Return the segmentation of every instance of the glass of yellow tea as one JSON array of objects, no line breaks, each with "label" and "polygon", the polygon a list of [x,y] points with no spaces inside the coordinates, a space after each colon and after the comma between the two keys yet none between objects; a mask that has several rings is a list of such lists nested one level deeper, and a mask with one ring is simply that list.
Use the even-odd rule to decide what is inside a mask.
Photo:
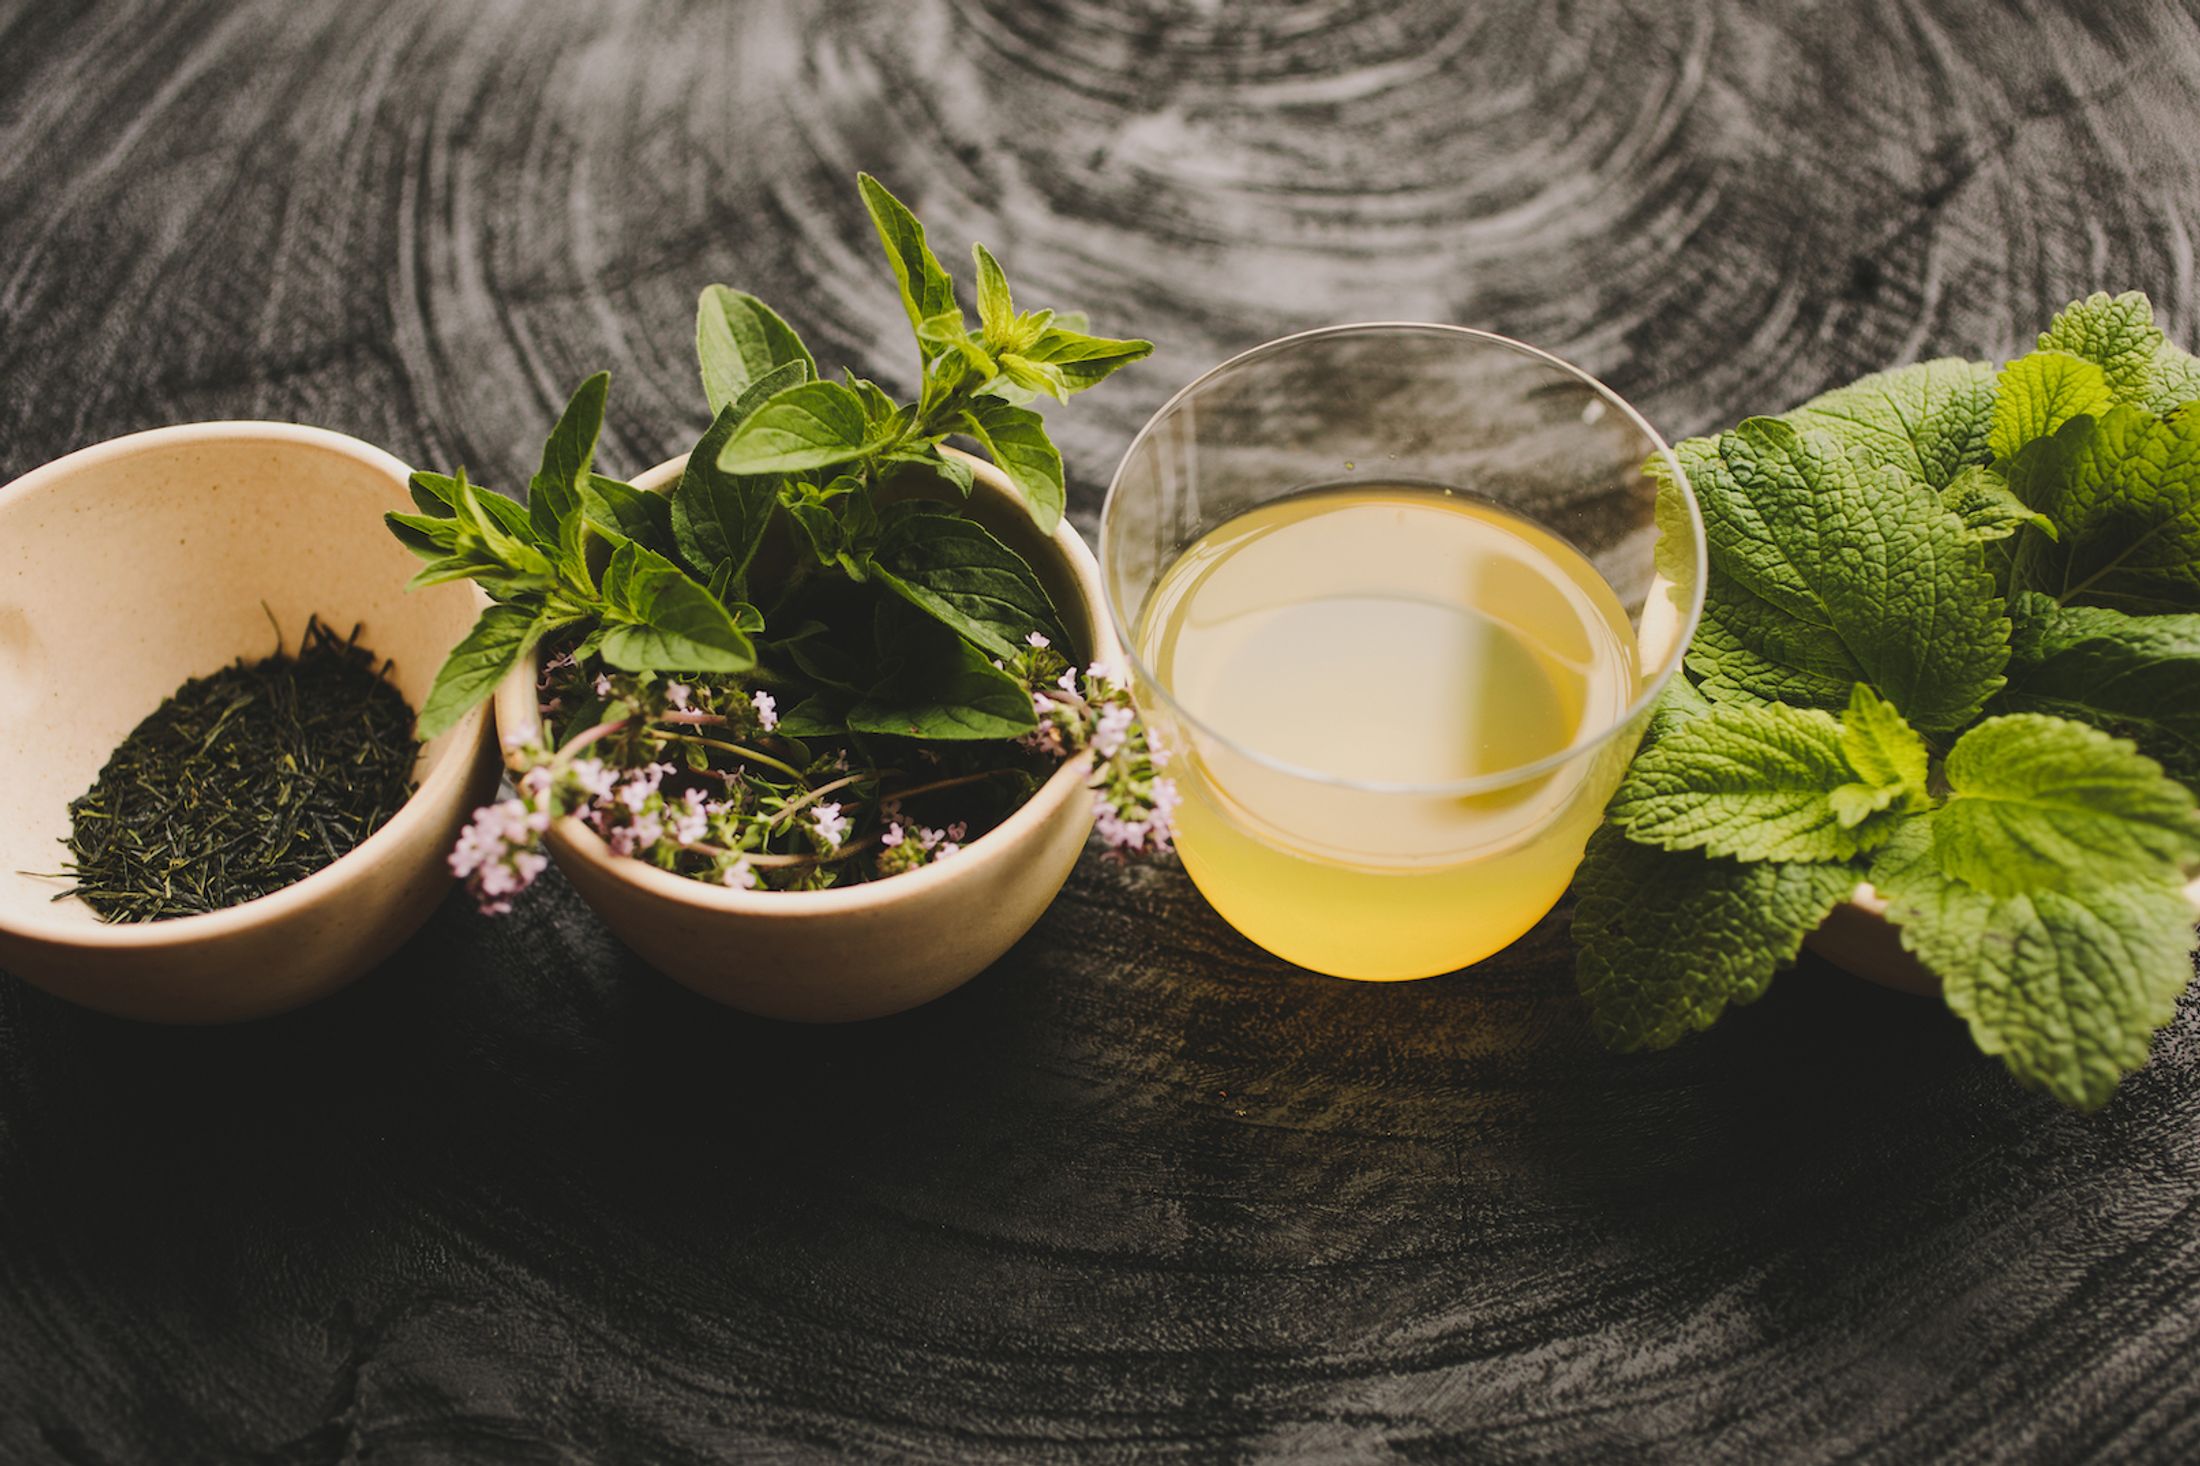
[{"label": "glass of yellow tea", "polygon": [[1167,403],[1132,443],[1108,493],[1101,533],[1104,583],[1149,725],[1173,749],[1177,843],[1191,879],[1232,926],[1274,954],[1318,972],[1373,981],[1427,977],[1477,962],[1531,929],[1558,901],[1694,629],[1703,602],[1704,542],[1701,515],[1668,446],[1626,402],[1596,380],[1548,354],[1492,334],[1440,325],[1370,324],[1311,331],[1251,350],[1200,378]]}]

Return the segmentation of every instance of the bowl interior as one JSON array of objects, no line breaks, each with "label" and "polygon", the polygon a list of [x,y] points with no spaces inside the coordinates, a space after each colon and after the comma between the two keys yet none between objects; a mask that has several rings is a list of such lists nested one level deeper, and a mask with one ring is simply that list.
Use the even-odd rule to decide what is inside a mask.
[{"label": "bowl interior", "polygon": [[[94,447],[34,471],[0,491],[0,543],[10,547],[0,578],[0,762],[9,772],[9,818],[0,822],[0,926],[89,931],[105,927],[86,905],[52,898],[68,884],[50,875],[66,857],[69,802],[87,790],[117,743],[186,680],[275,650],[277,626],[293,652],[311,614],[343,633],[360,624],[362,644],[393,664],[390,678],[417,710],[446,652],[470,627],[478,606],[472,588],[459,583],[408,594],[404,586],[419,564],[381,524],[383,511],[407,506],[404,467],[384,452],[336,434],[290,425],[235,423],[158,430]],[[467,723],[422,750],[417,780],[475,728]]]}]

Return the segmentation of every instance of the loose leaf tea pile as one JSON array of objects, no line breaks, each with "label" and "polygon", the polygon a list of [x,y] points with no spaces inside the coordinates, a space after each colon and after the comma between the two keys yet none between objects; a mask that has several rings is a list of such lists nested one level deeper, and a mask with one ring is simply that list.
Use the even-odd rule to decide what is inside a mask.
[{"label": "loose leaf tea pile", "polygon": [[148,921],[208,912],[265,895],[309,875],[355,847],[390,818],[411,793],[415,749],[412,709],[355,639],[340,638],[316,618],[308,622],[300,653],[238,664],[187,683],[124,738],[88,792],[71,804],[72,892],[109,921]]}]

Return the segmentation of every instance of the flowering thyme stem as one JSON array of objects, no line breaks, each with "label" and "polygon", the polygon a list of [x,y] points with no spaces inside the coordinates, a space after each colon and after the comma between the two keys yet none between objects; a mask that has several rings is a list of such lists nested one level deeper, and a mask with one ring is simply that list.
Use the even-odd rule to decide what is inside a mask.
[{"label": "flowering thyme stem", "polygon": [[577,753],[597,740],[624,730],[632,722],[633,718],[623,718],[600,723],[568,739],[553,755],[553,761],[560,764],[567,762]]},{"label": "flowering thyme stem", "polygon": [[805,806],[836,790],[859,782],[886,777],[891,771],[861,771],[849,774],[810,790],[781,808],[772,818],[772,823],[776,825]]},{"label": "flowering thyme stem", "polygon": [[691,734],[666,733],[659,735],[667,741],[687,743],[715,749],[776,769],[806,786],[808,781],[801,771],[774,757],[744,746]]}]

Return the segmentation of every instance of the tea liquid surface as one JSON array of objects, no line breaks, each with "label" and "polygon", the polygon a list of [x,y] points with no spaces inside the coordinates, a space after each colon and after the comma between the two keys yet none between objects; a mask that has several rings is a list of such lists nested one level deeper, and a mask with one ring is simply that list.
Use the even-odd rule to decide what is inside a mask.
[{"label": "tea liquid surface", "polygon": [[[1368,978],[1423,977],[1477,961],[1534,925],[1563,892],[1610,788],[1593,758],[1577,759],[1534,779],[1466,796],[1430,788],[1507,773],[1594,739],[1622,714],[1639,689],[1634,633],[1621,603],[1585,558],[1552,533],[1484,502],[1426,487],[1318,489],[1269,503],[1221,524],[1183,553],[1158,581],[1140,636],[1142,659],[1200,728],[1177,727],[1180,851],[1200,889],[1241,932],[1286,958],[1324,972]],[[1334,779],[1401,787],[1391,793],[1342,788]]]}]

